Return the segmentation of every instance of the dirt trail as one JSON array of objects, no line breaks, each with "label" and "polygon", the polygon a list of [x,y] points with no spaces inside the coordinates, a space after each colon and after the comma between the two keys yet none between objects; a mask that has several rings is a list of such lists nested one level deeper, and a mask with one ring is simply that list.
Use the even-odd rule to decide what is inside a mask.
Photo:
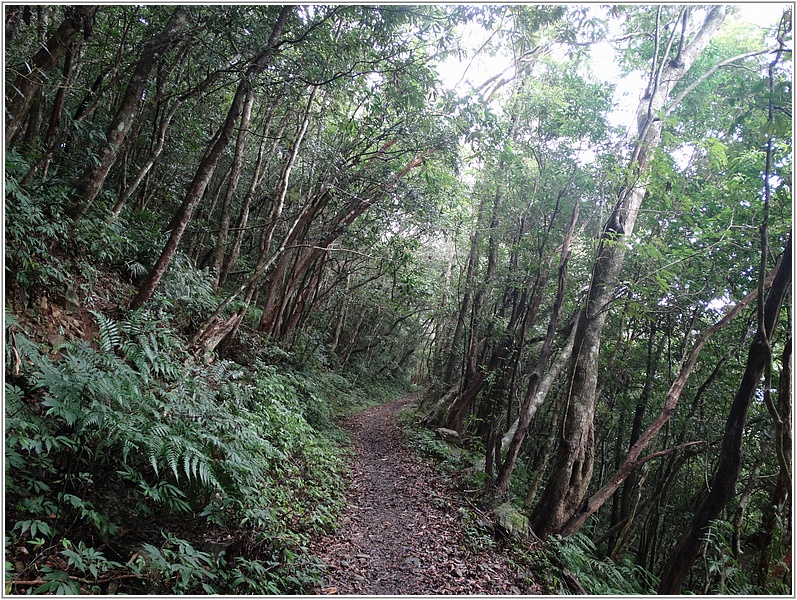
[{"label": "dirt trail", "polygon": [[323,594],[406,595],[427,594],[538,594],[542,591],[536,586],[530,587],[527,579],[500,552],[490,549],[475,555],[465,550],[465,540],[461,527],[460,502],[431,466],[424,464],[403,444],[402,435],[396,424],[396,414],[416,397],[412,395],[365,411],[348,420],[344,425],[354,438],[356,454],[352,466],[352,481],[347,494],[347,504],[338,533],[314,541],[313,550],[327,565],[323,587],[316,592]]}]

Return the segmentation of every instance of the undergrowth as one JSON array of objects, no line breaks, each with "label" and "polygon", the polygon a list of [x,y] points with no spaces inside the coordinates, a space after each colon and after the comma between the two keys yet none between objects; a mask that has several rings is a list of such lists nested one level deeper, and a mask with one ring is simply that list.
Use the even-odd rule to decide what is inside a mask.
[{"label": "undergrowth", "polygon": [[6,314],[5,383],[6,411],[5,445],[6,505],[5,571],[8,593],[288,593],[308,592],[316,580],[318,568],[306,550],[311,534],[333,527],[342,502],[343,437],[334,425],[335,403],[343,403],[350,387],[343,377],[256,362],[248,368],[226,359],[208,365],[194,359],[161,311],[143,310],[116,321],[94,312],[99,334],[94,345],[80,340],[62,344],[53,358],[32,342],[12,315]]},{"label": "undergrowth", "polygon": [[563,571],[570,572],[590,595],[655,595],[658,579],[627,557],[616,563],[607,558],[603,559],[598,558],[596,548],[590,539],[580,532],[568,537],[553,536],[538,548],[536,555],[536,568],[557,594],[567,594],[571,593],[562,576]]},{"label": "undergrowth", "polygon": [[[30,167],[14,152],[6,156],[6,278],[13,288],[5,318],[5,593],[79,594],[303,593],[314,588],[320,568],[307,549],[312,534],[334,528],[343,500],[343,477],[347,438],[334,422],[337,417],[395,395],[395,383],[372,378],[366,368],[346,376],[333,372],[324,346],[308,334],[289,350],[270,344],[253,331],[257,309],[243,327],[227,359],[208,364],[188,352],[185,338],[220,303],[207,270],[195,269],[186,256],[178,253],[146,309],[124,315],[125,282],[134,284],[152,265],[163,242],[157,223],[142,212],[132,228],[122,215],[113,224],[93,212],[68,232],[69,186],[55,178],[32,191],[18,183]],[[61,322],[45,323],[50,313],[37,310],[42,298],[58,298],[74,287],[77,273],[81,297],[106,296],[103,303],[82,302],[68,313],[94,322],[79,332],[97,331],[96,339],[67,341]],[[112,284],[96,285],[101,277]]]},{"label": "undergrowth", "polygon": [[565,570],[573,575],[590,595],[640,595],[654,594],[659,581],[654,576],[626,557],[619,564],[607,559],[600,559],[592,541],[582,533],[566,538],[552,537],[543,542],[529,543],[528,539],[523,540],[504,535],[496,538],[495,527],[486,516],[496,501],[489,492],[488,477],[484,470],[484,452],[480,445],[472,440],[467,444],[452,445],[439,438],[434,431],[414,424],[415,413],[404,411],[400,416],[403,432],[409,446],[422,456],[433,460],[439,470],[455,478],[463,493],[473,494],[471,508],[459,507],[463,531],[468,549],[475,554],[501,546],[507,551],[507,558],[515,562],[518,569],[530,573],[553,594],[571,594],[564,576]]}]

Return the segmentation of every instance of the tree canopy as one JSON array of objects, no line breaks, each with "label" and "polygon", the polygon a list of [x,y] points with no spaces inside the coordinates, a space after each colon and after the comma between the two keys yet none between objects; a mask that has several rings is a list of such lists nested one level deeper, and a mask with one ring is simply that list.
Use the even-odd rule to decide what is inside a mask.
[{"label": "tree canopy", "polygon": [[[6,578],[15,591],[108,593],[104,573],[136,572],[190,561],[178,531],[121,543],[124,509],[136,514],[192,514],[206,527],[251,532],[237,540],[252,547],[276,535],[273,564],[284,564],[305,531],[332,524],[334,511],[319,490],[339,488],[332,416],[361,401],[358,390],[418,386],[424,390],[417,414],[424,427],[454,429],[481,460],[477,475],[481,500],[492,507],[508,501],[527,515],[538,537],[623,566],[650,593],[791,593],[791,438],[792,14],[790,5],[763,5],[772,22],[755,25],[738,5],[242,5],[7,5],[5,9],[6,552]],[[148,592],[223,592],[245,582],[253,593],[308,590],[278,569],[269,576],[245,553],[215,580],[195,570],[161,588],[150,578]],[[88,552],[118,543],[148,550],[148,561]],[[27,554],[45,555],[61,543],[67,562],[42,566]]]}]

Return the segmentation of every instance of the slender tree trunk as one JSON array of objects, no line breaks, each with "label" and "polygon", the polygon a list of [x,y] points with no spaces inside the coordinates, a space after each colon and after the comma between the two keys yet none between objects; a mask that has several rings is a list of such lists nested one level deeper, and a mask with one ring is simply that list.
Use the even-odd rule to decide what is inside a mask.
[{"label": "slender tree trunk", "polygon": [[[264,272],[274,265],[274,271],[266,290],[267,298],[259,328],[270,331],[275,317],[274,311],[279,301],[278,286],[287,268],[286,250],[295,244],[299,236],[306,232],[312,220],[319,214],[330,198],[330,182],[324,182],[318,191],[313,193],[283,238],[278,249],[269,257],[268,252],[271,242],[269,233],[261,246],[261,251],[257,266],[250,277],[224,300],[205,323],[200,327],[191,340],[191,345],[198,345],[202,343],[208,330],[235,297],[250,286],[255,285]],[[422,157],[415,156],[400,172],[393,175],[389,181],[370,190],[363,199],[355,199],[335,215],[327,225],[326,234],[314,244],[307,245],[315,250],[325,250],[344,232],[349,225],[372,206],[412,169],[422,164]]]},{"label": "slender tree trunk", "polygon": [[157,142],[155,147],[132,181],[120,196],[117,203],[113,206],[111,219],[115,220],[119,215],[125,206],[127,201],[139,187],[162,152],[165,142],[167,130],[170,123],[178,108],[178,103],[174,103],[168,110],[166,114],[162,117],[157,135]]},{"label": "slender tree trunk", "polygon": [[330,353],[334,353],[337,348],[340,341],[340,337],[346,317],[350,295],[348,291],[350,280],[350,276],[346,276],[346,287],[343,293],[343,298],[338,310],[338,316],[335,329],[330,347]]},{"label": "slender tree trunk", "polygon": [[[529,420],[532,421],[537,411],[547,398],[548,393],[556,379],[566,365],[572,351],[575,334],[575,327],[571,327],[571,332],[565,343],[559,355],[547,371],[538,384],[531,383],[527,390],[528,391],[532,390],[532,386],[536,387],[531,404],[528,408],[530,415]],[[507,452],[511,443],[515,436],[520,424],[520,417],[518,417],[509,428],[502,438],[501,445],[501,453]],[[551,417],[551,421],[557,421],[557,415],[555,412]],[[519,409],[522,413],[523,408]]]},{"label": "slender tree trunk", "polygon": [[196,205],[201,198],[233,133],[234,127],[240,115],[252,84],[252,79],[264,70],[270,60],[289,14],[293,12],[294,6],[284,6],[281,11],[266,48],[252,63],[247,70],[245,77],[239,84],[225,120],[210,143],[177,213],[172,221],[173,225],[170,236],[155,265],[142,284],[131,305],[132,310],[139,308],[149,299],[165,273],[188,225]]},{"label": "slender tree trunk", "polygon": [[[36,89],[33,101],[30,108],[27,119],[27,124],[25,128],[24,144],[29,147],[33,147],[37,141],[41,139],[41,132],[45,109],[45,100],[42,86]],[[50,8],[41,6],[37,8],[37,36],[39,45],[45,45],[47,37],[47,30],[49,26],[49,18]],[[70,57],[71,52],[68,48],[64,62],[65,64],[71,62]]]},{"label": "slender tree trunk", "polygon": [[758,297],[758,290],[754,290],[737,303],[725,316],[704,332],[695,344],[689,355],[682,363],[681,369],[667,392],[661,412],[648,428],[643,432],[632,446],[619,469],[614,473],[602,487],[591,496],[585,499],[560,530],[563,535],[571,535],[579,531],[588,518],[593,514],[606,502],[633,471],[650,460],[671,452],[672,450],[656,453],[639,459],[641,452],[668,421],[675,409],[678,401],[695,365],[703,347],[713,334],[725,327],[741,310]]},{"label": "slender tree trunk", "polygon": [[758,480],[765,459],[769,453],[771,441],[768,439],[762,439],[760,445],[758,455],[749,476],[738,502],[732,518],[733,531],[731,543],[731,548],[734,558],[740,562],[742,553],[741,546],[741,535],[744,518],[750,499]]},{"label": "slender tree trunk", "polygon": [[[781,362],[781,370],[779,379],[778,396],[779,400],[777,410],[781,425],[775,424],[775,444],[780,444],[782,453],[786,459],[785,464],[781,463],[777,479],[771,493],[767,509],[762,517],[760,551],[756,580],[760,587],[765,588],[768,580],[774,533],[778,517],[783,517],[784,512],[789,510],[788,498],[791,494],[791,485],[792,481],[790,465],[792,452],[791,415],[791,396],[792,392],[791,377],[792,339],[790,336],[785,342]],[[784,519],[784,531],[789,531],[788,521]]]},{"label": "slender tree trunk", "polygon": [[221,277],[221,273],[231,221],[232,201],[238,186],[242,169],[243,158],[254,99],[254,94],[250,87],[244,103],[229,180],[222,204],[219,229],[211,268],[213,272],[213,280],[212,287],[215,293],[218,289]]},{"label": "slender tree trunk", "polygon": [[[210,74],[198,85],[178,95],[172,105],[166,109],[161,116],[159,126],[153,136],[157,141],[151,149],[147,158],[130,184],[124,189],[112,210],[110,221],[116,220],[129,199],[146,180],[156,162],[163,150],[168,128],[182,102],[191,97],[198,95],[208,88],[219,76],[223,69],[218,69]],[[240,58],[240,54],[227,61],[226,67],[231,68]],[[159,91],[158,97],[162,99],[163,93]],[[145,207],[140,206],[140,211]]]},{"label": "slender tree trunk", "polygon": [[460,348],[462,340],[466,317],[470,308],[470,304],[474,286],[474,279],[477,266],[478,251],[481,240],[481,232],[486,203],[486,196],[482,196],[477,213],[476,227],[471,235],[469,256],[466,270],[465,287],[456,320],[454,332],[443,377],[445,383],[452,382],[460,357]]},{"label": "slender tree trunk", "polygon": [[[650,400],[650,396],[654,380],[657,374],[660,352],[656,350],[654,342],[657,331],[656,322],[651,320],[646,361],[645,384],[636,405],[628,446],[628,452],[632,449],[641,434],[645,411]],[[634,489],[638,487],[636,472],[632,472],[622,486],[619,502],[619,514],[616,521],[626,521],[630,524],[634,517],[631,512],[632,496]],[[616,563],[625,551],[622,534],[618,544],[612,547],[612,557]],[[618,462],[622,455],[618,454]]]},{"label": "slender tree trunk", "polygon": [[188,19],[188,13],[183,7],[177,7],[163,30],[147,42],[142,50],[130,81],[115,115],[106,131],[106,143],[99,151],[97,161],[90,164],[76,184],[75,202],[73,209],[75,224],[85,216],[94,200],[102,188],[112,166],[116,163],[121,147],[137,117],[144,89],[150,74],[160,55],[164,52],[183,29]]},{"label": "slender tree trunk", "polygon": [[[530,284],[531,290],[525,290],[522,301],[516,306],[507,329],[507,333],[494,343],[487,359],[483,356],[487,353],[482,350],[484,343],[493,337],[488,330],[481,342],[476,343],[473,338],[476,330],[477,310],[481,303],[480,295],[484,293],[483,289],[476,292],[472,313],[471,340],[467,354],[466,372],[463,381],[463,388],[449,408],[446,427],[460,432],[465,420],[487,380],[487,373],[492,374],[514,354],[518,357],[517,350],[523,342],[529,324],[535,320],[542,302],[550,271],[553,254],[550,261],[540,269],[534,282]],[[499,393],[504,381],[502,377],[497,388]],[[525,312],[520,320],[521,311],[525,306]],[[482,412],[490,407],[482,407]],[[526,302],[528,295],[530,299]]]},{"label": "slender tree trunk", "polygon": [[502,495],[506,493],[509,485],[509,480],[513,471],[530,423],[537,406],[534,400],[553,349],[553,344],[564,299],[568,261],[570,256],[571,240],[579,214],[578,202],[574,206],[569,228],[563,240],[559,266],[557,295],[554,303],[549,321],[547,334],[536,365],[530,377],[529,385],[524,402],[520,409],[517,428],[508,449],[506,458],[501,466],[499,475],[495,485],[498,494]]},{"label": "slender tree trunk", "polygon": [[[560,425],[560,417],[566,401],[566,393],[557,393],[548,421],[550,424],[541,449],[534,458],[531,468],[533,475],[524,498],[524,505],[525,509],[531,509],[548,468],[553,451],[561,430]],[[575,336],[575,325],[571,329],[571,334],[566,345],[555,364],[558,369],[556,376],[565,367],[573,348]],[[552,367],[544,378],[551,377],[551,384],[555,378]],[[544,389],[544,381],[538,392],[542,402],[544,398],[541,393]]]},{"label": "slender tree trunk", "polygon": [[[318,207],[309,206],[296,220],[277,251],[269,262],[276,261],[283,263],[290,258],[285,255],[286,247],[293,246],[309,250],[297,262],[292,273],[292,282],[300,281],[315,259],[332,245],[358,217],[366,212],[375,204],[402,178],[411,170],[422,164],[422,157],[416,155],[400,172],[396,173],[386,182],[371,189],[361,198],[354,199],[335,214],[325,226],[324,230],[315,240],[305,244],[296,244],[300,240],[299,236],[305,234],[310,223],[320,212]],[[297,290],[287,287],[281,292],[273,278],[267,285],[267,300],[259,328],[273,335],[280,336],[278,323],[281,319],[282,312],[279,307],[283,297],[294,294]],[[329,196],[327,188],[320,197],[326,198],[319,202],[319,206],[325,205]]]},{"label": "slender tree trunk", "polygon": [[66,99],[66,93],[73,74],[74,51],[70,48],[66,53],[62,74],[62,79],[58,87],[51,112],[48,127],[42,141],[46,149],[43,155],[35,165],[30,168],[28,172],[21,181],[20,185],[25,186],[38,169],[42,167],[42,180],[46,177],[50,161],[55,151],[60,145],[63,134],[59,135],[64,104]]},{"label": "slender tree trunk", "polygon": [[261,143],[259,148],[253,175],[251,182],[243,201],[236,224],[231,251],[222,269],[219,284],[224,284],[238,259],[246,227],[248,222],[251,204],[256,192],[267,172],[271,161],[273,157],[279,140],[282,136],[287,118],[283,121],[283,126],[274,142],[268,160],[264,166],[264,155],[274,107],[272,102],[268,117],[264,123]]},{"label": "slender tree trunk", "polygon": [[357,339],[368,312],[364,310],[360,312],[360,316],[350,335],[349,342],[346,348],[340,366],[345,367],[348,363],[352,355],[355,345]]},{"label": "slender tree trunk", "polygon": [[706,526],[717,517],[734,493],[742,461],[742,436],[749,406],[758,388],[761,377],[771,358],[771,340],[783,301],[791,283],[792,249],[791,234],[766,301],[759,296],[759,302],[764,308],[759,328],[749,350],[747,361],[740,385],[735,396],[728,416],[717,466],[711,483],[710,490],[697,509],[690,523],[669,558],[662,573],[659,594],[679,594],[690,569],[699,552],[701,537]]},{"label": "slender tree trunk", "polygon": [[60,128],[64,104],[66,97],[66,93],[72,74],[74,51],[69,49],[66,54],[62,74],[62,80],[58,88],[51,112],[47,130],[44,136],[43,141],[45,145],[49,144]]},{"label": "slender tree trunk", "polygon": [[594,419],[601,336],[614,294],[616,280],[624,261],[626,250],[626,240],[633,232],[641,204],[646,192],[649,161],[659,142],[662,124],[657,115],[663,109],[672,89],[686,73],[721,25],[727,9],[723,6],[715,6],[709,12],[699,31],[674,60],[665,53],[658,68],[653,68],[647,94],[638,107],[638,140],[633,151],[630,169],[633,174],[620,192],[618,201],[604,228],[594,264],[587,300],[577,327],[576,340],[568,384],[568,407],[562,439],[557,450],[555,463],[538,505],[531,515],[532,526],[537,535],[544,536],[560,531],[579,506],[591,481],[594,458]]},{"label": "slender tree trunk", "polygon": [[7,87],[6,95],[5,142],[7,147],[20,129],[28,115],[37,92],[48,75],[72,46],[81,31],[88,32],[98,6],[76,6],[68,8],[65,19],[53,35],[26,65],[26,72],[18,74],[13,83]]},{"label": "slender tree trunk", "polygon": [[[502,157],[497,163],[497,180],[492,206],[488,240],[487,269],[478,286],[474,286],[471,314],[471,327],[465,365],[471,369],[463,378],[466,387],[449,411],[446,427],[460,432],[467,416],[485,381],[483,373],[477,375],[479,358],[476,353],[482,354],[482,345],[474,343],[478,332],[483,300],[494,275],[497,264],[498,236],[497,230],[500,219],[500,210],[503,203],[505,187],[504,174],[506,162]],[[471,286],[466,284],[466,290],[455,332],[455,338],[445,375],[446,383],[453,375],[454,358],[458,345],[457,334],[461,336],[465,316],[470,299]],[[476,231],[473,235],[467,280],[471,279],[474,272],[470,268],[474,261],[478,259],[478,244],[480,240],[480,221],[483,216],[484,198],[480,205]],[[517,96],[516,95],[510,125],[509,138],[513,140],[518,136]],[[489,370],[492,371],[499,363],[495,350],[491,354]],[[506,351],[507,343],[505,339],[498,342],[497,352],[502,353]]]}]

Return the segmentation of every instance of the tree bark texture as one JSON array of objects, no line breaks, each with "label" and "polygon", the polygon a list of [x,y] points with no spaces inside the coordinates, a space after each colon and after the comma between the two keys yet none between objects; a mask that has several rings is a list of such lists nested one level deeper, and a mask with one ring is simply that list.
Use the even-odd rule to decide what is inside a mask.
[{"label": "tree bark texture", "polygon": [[67,9],[66,17],[55,33],[33,57],[29,63],[30,67],[27,72],[19,73],[12,84],[8,86],[6,95],[5,142],[8,146],[20,129],[29,113],[37,92],[48,75],[72,46],[81,30],[86,34],[91,28],[91,23],[98,8],[97,6],[75,6]]},{"label": "tree bark texture", "polygon": [[177,37],[187,23],[188,13],[183,7],[177,7],[163,30],[148,41],[142,50],[131,78],[114,117],[106,130],[106,144],[99,150],[97,161],[90,164],[76,185],[75,205],[73,209],[75,223],[83,218],[102,188],[112,166],[116,163],[121,146],[136,120],[142,100],[142,95],[150,74],[159,57]]},{"label": "tree bark texture", "polygon": [[762,327],[758,331],[749,349],[744,373],[738,389],[734,397],[726,424],[717,466],[708,493],[698,507],[689,525],[671,554],[664,568],[658,592],[662,594],[679,594],[689,571],[700,550],[700,543],[704,530],[718,515],[733,496],[742,462],[742,438],[748,410],[765,369],[771,358],[771,340],[784,298],[791,284],[792,247],[791,234],[766,300],[759,298],[764,307]]},{"label": "tree bark texture", "polygon": [[601,337],[619,273],[625,258],[627,238],[632,234],[646,190],[649,161],[659,142],[662,124],[657,115],[663,109],[671,91],[686,73],[721,25],[727,9],[723,6],[714,6],[709,12],[700,29],[674,60],[665,54],[658,68],[653,68],[649,87],[638,108],[637,116],[638,136],[629,167],[630,175],[604,228],[594,264],[588,295],[577,326],[576,339],[568,383],[568,406],[562,434],[550,478],[531,517],[532,526],[536,534],[543,537],[559,531],[578,508],[591,481],[594,457],[594,418]]}]

